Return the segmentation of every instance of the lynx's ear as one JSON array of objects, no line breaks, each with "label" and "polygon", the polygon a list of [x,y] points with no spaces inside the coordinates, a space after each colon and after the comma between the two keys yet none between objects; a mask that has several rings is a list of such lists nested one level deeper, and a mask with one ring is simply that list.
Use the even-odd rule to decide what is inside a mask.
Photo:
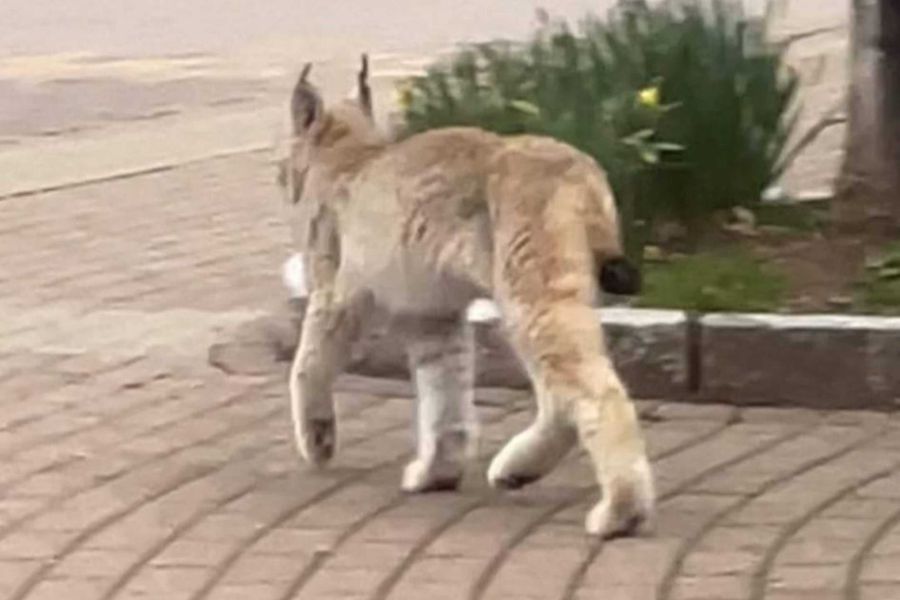
[{"label": "lynx's ear", "polygon": [[308,82],[308,77],[312,67],[312,63],[307,63],[303,68],[293,91],[291,101],[291,114],[295,136],[306,132],[321,118],[323,111],[323,104],[320,94],[312,84]]},{"label": "lynx's ear", "polygon": [[368,82],[369,67],[368,62],[368,56],[364,53],[361,57],[361,66],[357,77],[358,87],[358,99],[364,113],[371,118],[373,114],[371,91]]}]

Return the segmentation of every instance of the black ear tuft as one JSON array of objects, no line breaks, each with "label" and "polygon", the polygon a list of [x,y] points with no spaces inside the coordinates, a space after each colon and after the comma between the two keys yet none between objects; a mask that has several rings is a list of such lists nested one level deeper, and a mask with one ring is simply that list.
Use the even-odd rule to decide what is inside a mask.
[{"label": "black ear tuft", "polygon": [[607,293],[619,295],[636,295],[640,293],[642,284],[640,271],[625,257],[617,257],[605,261],[600,268],[599,279],[601,289]]},{"label": "black ear tuft", "polygon": [[358,89],[358,96],[360,104],[364,112],[371,118],[373,114],[371,91],[368,81],[369,69],[368,54],[361,54],[361,66],[357,77]]},{"label": "black ear tuft", "polygon": [[295,134],[304,133],[322,113],[322,100],[316,88],[306,80],[312,67],[311,63],[307,63],[303,68],[293,91],[291,99],[291,113]]}]

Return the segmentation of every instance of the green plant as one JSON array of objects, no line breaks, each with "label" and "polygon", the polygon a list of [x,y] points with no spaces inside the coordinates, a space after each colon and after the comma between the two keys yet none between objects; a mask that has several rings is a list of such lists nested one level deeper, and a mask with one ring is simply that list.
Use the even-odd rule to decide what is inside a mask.
[{"label": "green plant", "polygon": [[769,312],[778,308],[785,296],[787,287],[784,275],[772,267],[743,252],[732,249],[706,252],[662,262],[646,263],[644,271],[644,290],[638,301],[639,306],[689,310],[703,312],[737,311],[750,312]]},{"label": "green plant", "polygon": [[622,1],[604,21],[588,16],[576,33],[563,22],[544,25],[526,45],[501,42],[473,46],[430,68],[426,74],[405,83],[402,94],[409,133],[447,125],[476,125],[505,134],[534,133],[557,137],[592,155],[607,172],[620,206],[626,236],[633,255],[638,255],[647,230],[657,218],[677,219],[697,234],[716,212],[734,206],[755,204],[764,188],[780,176],[785,145],[795,122],[791,109],[796,91],[797,77],[783,66],[781,50],[763,43],[767,21],[752,22],[745,18],[737,1],[670,0],[651,7],[643,0]]},{"label": "green plant", "polygon": [[859,300],[865,310],[873,312],[897,314],[900,310],[900,243],[894,243],[885,248],[881,254],[866,264],[866,274],[860,286]]}]

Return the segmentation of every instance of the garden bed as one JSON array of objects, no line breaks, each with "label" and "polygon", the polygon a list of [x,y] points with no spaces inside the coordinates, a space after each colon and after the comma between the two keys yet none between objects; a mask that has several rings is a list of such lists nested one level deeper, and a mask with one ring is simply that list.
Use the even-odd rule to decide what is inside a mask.
[{"label": "garden bed", "polygon": [[607,172],[616,195],[629,254],[642,264],[647,287],[633,305],[707,312],[732,311],[795,313],[822,312],[900,314],[900,251],[879,239],[835,234],[829,222],[829,202],[767,203],[762,200],[812,139],[795,128],[803,101],[797,76],[785,61],[786,46],[771,41],[769,20],[745,16],[739,2],[660,2],[651,6],[642,0],[624,0],[604,18],[589,16],[578,29],[545,16],[533,39],[526,44],[494,43],[476,45],[432,66],[425,75],[404,82],[399,90],[407,134],[449,125],[474,125],[505,134],[534,133],[557,137],[592,155]]}]

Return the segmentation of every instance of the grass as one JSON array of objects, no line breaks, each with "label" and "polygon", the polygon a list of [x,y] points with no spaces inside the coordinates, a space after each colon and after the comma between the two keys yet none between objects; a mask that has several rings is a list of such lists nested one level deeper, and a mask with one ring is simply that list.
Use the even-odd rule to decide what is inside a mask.
[{"label": "grass", "polygon": [[706,251],[665,261],[644,263],[644,290],[636,305],[643,307],[666,308],[703,312],[773,312],[781,306],[787,292],[787,282],[783,274],[743,251],[735,249],[725,249],[714,251]]}]

